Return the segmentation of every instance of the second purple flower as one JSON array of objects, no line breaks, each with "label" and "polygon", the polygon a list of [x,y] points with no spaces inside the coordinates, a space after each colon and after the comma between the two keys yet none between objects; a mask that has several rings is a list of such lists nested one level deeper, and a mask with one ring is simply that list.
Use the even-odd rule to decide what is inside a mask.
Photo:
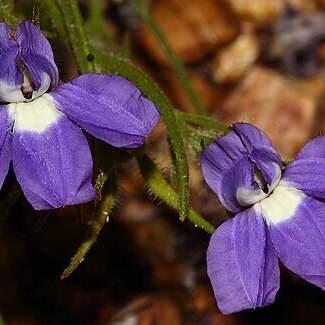
[{"label": "second purple flower", "polygon": [[220,310],[226,314],[237,312],[245,309],[265,306],[273,302],[280,285],[278,257],[286,267],[320,288],[325,289],[325,171],[325,137],[319,137],[307,143],[294,160],[284,168],[279,155],[272,146],[270,141],[262,131],[252,125],[244,123],[238,123],[233,126],[233,131],[225,136],[214,141],[202,154],[201,163],[204,177],[211,189],[215,192],[226,209],[236,214],[235,216],[221,225],[212,235],[207,254],[208,272]]}]

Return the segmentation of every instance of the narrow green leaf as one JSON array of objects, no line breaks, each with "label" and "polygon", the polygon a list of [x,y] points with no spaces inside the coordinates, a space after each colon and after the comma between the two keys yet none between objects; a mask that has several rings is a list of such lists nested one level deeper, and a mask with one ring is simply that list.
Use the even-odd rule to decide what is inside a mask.
[{"label": "narrow green leaf", "polygon": [[189,185],[188,176],[189,176],[187,159],[183,141],[177,121],[174,115],[174,111],[169,102],[162,92],[154,82],[142,72],[130,63],[124,59],[111,54],[103,54],[97,51],[94,51],[94,62],[98,65],[102,72],[117,73],[135,83],[147,97],[151,99],[159,108],[167,128],[172,148],[174,152],[176,161],[177,176],[180,196],[179,211],[181,220],[185,220],[188,212],[189,196]]},{"label": "narrow green leaf", "polygon": [[[175,209],[179,209],[179,202],[178,195],[168,183],[164,178],[158,169],[150,159],[149,157],[145,156],[137,157],[140,168],[142,174],[150,190],[167,204]],[[188,220],[192,222],[194,225],[203,229],[208,233],[212,234],[215,229],[212,225],[201,216],[197,212],[190,208],[188,215]]]},{"label": "narrow green leaf", "polygon": [[172,147],[170,146],[169,145],[170,157],[171,164],[170,169],[170,181],[171,185],[173,188],[177,188],[178,181],[177,168],[177,162],[175,154]]},{"label": "narrow green leaf", "polygon": [[[101,194],[102,198],[101,201],[96,204],[94,215],[84,239],[83,240],[76,253],[71,260],[68,266],[63,272],[60,277],[60,279],[64,279],[71,275],[76,269],[84,259],[86,255],[90,249],[96,241],[100,232],[107,221],[109,217],[109,214],[114,205],[116,197],[117,185],[115,175],[112,173],[103,186],[103,189]],[[100,175],[101,179],[103,178],[103,175]]]},{"label": "narrow green leaf", "polygon": [[167,57],[177,76],[187,95],[194,107],[197,113],[202,115],[206,114],[202,103],[199,97],[189,81],[189,80],[184,67],[170,46],[164,35],[153,18],[150,14],[145,6],[141,0],[128,0],[145,22],[151,31],[158,41],[167,56]]}]

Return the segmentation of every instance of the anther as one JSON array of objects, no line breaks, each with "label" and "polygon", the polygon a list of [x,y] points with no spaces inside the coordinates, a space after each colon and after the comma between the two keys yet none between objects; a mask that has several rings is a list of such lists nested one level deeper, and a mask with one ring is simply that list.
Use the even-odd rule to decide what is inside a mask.
[{"label": "anther", "polygon": [[26,86],[26,84],[24,87],[24,84],[21,88],[21,91],[25,99],[32,99],[34,89],[33,91],[33,89],[30,84]]}]

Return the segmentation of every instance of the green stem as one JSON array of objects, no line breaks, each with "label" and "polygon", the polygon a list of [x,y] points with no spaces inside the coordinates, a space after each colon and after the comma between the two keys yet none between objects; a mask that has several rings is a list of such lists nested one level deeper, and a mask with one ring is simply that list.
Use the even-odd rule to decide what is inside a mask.
[{"label": "green stem", "polygon": [[[164,178],[158,169],[150,159],[150,158],[145,155],[137,158],[140,168],[142,174],[150,190],[167,204],[175,209],[179,208],[179,203],[178,195],[168,183]],[[188,215],[188,220],[192,222],[196,226],[204,229],[207,233],[212,234],[215,229],[212,225],[201,216],[197,212],[190,208]]]},{"label": "green stem", "polygon": [[109,217],[109,214],[114,205],[116,196],[117,185],[115,176],[116,175],[112,174],[105,183],[103,187],[102,195],[103,199],[96,205],[95,211],[93,219],[85,236],[77,251],[71,260],[67,268],[63,272],[60,277],[60,279],[64,279],[71,275],[76,269],[84,259],[86,255],[96,241],[100,232],[107,221]]},{"label": "green stem", "polygon": [[205,111],[202,103],[199,97],[189,81],[189,80],[184,67],[173,51],[165,37],[155,21],[141,1],[142,0],[128,0],[145,22],[153,34],[159,42],[160,45],[164,51],[180,82],[197,113],[201,115],[205,115]]},{"label": "green stem", "polygon": [[83,22],[77,0],[56,0],[62,13],[68,38],[81,73],[95,72],[95,66],[90,56],[91,52],[88,40],[84,27]]}]

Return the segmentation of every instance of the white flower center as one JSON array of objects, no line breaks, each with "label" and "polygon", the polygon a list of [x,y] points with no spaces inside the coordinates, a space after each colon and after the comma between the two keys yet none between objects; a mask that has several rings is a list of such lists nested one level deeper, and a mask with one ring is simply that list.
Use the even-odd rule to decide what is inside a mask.
[{"label": "white flower center", "polygon": [[263,200],[254,205],[253,209],[254,208],[256,212],[261,214],[265,220],[268,225],[280,223],[290,219],[294,216],[297,209],[300,204],[306,196],[303,192],[297,189],[286,184],[285,182],[281,181],[278,186],[274,189],[273,193]]},{"label": "white flower center", "polygon": [[9,110],[10,114],[14,120],[13,132],[25,131],[41,133],[53,124],[57,122],[63,115],[55,106],[52,96],[49,94],[43,94],[43,95],[30,102],[22,102],[9,104]]}]

